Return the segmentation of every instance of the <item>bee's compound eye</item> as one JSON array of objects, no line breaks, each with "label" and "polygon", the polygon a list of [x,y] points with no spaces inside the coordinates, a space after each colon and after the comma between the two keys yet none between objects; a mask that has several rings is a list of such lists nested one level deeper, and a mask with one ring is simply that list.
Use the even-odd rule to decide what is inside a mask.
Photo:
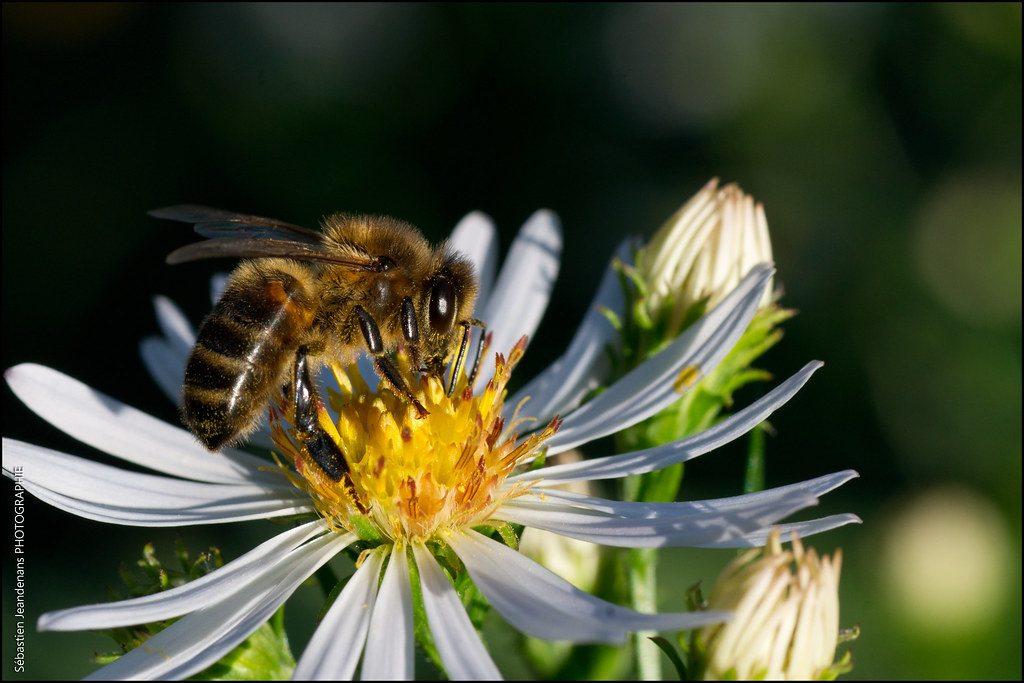
[{"label": "bee's compound eye", "polygon": [[456,293],[454,288],[446,277],[437,277],[432,281],[429,308],[429,321],[432,331],[439,333],[447,333],[451,328],[454,321],[456,302]]}]

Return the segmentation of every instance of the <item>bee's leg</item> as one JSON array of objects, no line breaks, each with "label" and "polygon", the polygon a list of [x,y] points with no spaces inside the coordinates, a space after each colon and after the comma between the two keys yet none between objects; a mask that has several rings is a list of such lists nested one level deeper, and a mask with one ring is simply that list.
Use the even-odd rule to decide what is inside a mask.
[{"label": "bee's leg", "polygon": [[477,347],[477,350],[472,368],[468,377],[467,386],[472,387],[476,379],[486,344],[486,324],[482,321],[474,318],[469,320],[468,324],[481,328],[481,337]]},{"label": "bee's leg", "polygon": [[410,298],[404,298],[402,305],[401,317],[403,335],[406,341],[414,344],[419,341],[418,324],[416,319],[415,310]]},{"label": "bee's leg", "polygon": [[463,364],[471,336],[471,324],[465,320],[460,323],[463,329],[462,337],[458,352],[455,361],[452,366],[447,392],[447,396],[451,397],[458,380],[458,374]]},{"label": "bee's leg", "polygon": [[301,345],[297,351],[293,370],[292,401],[296,437],[308,454],[329,478],[338,483],[347,472],[347,464],[343,452],[336,442],[326,433],[319,423],[319,412],[323,409],[310,373],[308,359],[308,348]]},{"label": "bee's leg", "polygon": [[403,338],[408,344],[406,348],[410,356],[410,361],[413,368],[420,372],[426,372],[426,368],[423,365],[422,357],[419,344],[420,338],[415,310],[411,299],[407,297],[402,301],[401,318],[401,323]]},{"label": "bee's leg", "polygon": [[[368,350],[374,357],[375,366],[379,374],[390,386],[395,393],[401,396],[416,408],[420,417],[424,417],[429,413],[411,392],[395,366],[385,353],[383,341],[376,323],[370,315],[362,307],[357,305],[354,310],[358,316],[362,333]],[[403,328],[405,328],[405,316],[403,303]]]},{"label": "bee's leg", "polygon": [[[450,382],[446,395],[451,396],[458,379],[458,374],[462,367],[471,338],[471,326],[479,326],[484,333],[487,325],[478,319],[471,319],[460,323],[463,329],[462,338],[457,356],[452,368]],[[477,350],[473,365],[467,380],[467,386],[472,387],[478,372],[485,344],[484,336],[482,335]]]}]

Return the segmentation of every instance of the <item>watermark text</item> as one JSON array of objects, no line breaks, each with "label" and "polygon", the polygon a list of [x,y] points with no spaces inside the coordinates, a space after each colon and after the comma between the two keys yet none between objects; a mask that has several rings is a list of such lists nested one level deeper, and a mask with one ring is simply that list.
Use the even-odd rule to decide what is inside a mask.
[{"label": "watermark text", "polygon": [[14,628],[12,634],[14,642],[12,650],[14,671],[23,674],[26,670],[26,646],[25,642],[26,626],[26,570],[25,491],[22,486],[23,468],[16,465],[12,470],[15,485],[14,502],[14,526],[13,530],[14,570]]}]

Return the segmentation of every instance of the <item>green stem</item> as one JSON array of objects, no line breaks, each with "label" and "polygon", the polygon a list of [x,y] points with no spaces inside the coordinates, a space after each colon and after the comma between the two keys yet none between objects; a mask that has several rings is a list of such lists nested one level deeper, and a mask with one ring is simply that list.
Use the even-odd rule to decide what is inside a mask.
[{"label": "green stem", "polygon": [[[658,612],[657,587],[657,548],[634,548],[627,552],[626,573],[630,604],[633,609],[645,613],[654,613]],[[624,482],[624,499],[651,502],[664,502],[674,500],[682,480],[683,466],[678,464],[653,472],[627,478]],[[637,677],[642,680],[661,680],[662,654],[657,645],[649,639],[657,633],[648,631],[634,633],[634,651]]]},{"label": "green stem", "polygon": [[744,493],[751,493],[764,490],[765,482],[765,433],[767,429],[767,422],[762,422],[753,429],[750,433],[747,462],[744,483]]},{"label": "green stem", "polygon": [[[636,548],[628,551],[628,581],[632,608],[643,613],[657,613],[657,554],[654,548]],[[637,679],[648,681],[661,679],[661,660],[662,654],[658,646],[649,639],[658,633],[654,631],[637,631],[633,636]]]}]

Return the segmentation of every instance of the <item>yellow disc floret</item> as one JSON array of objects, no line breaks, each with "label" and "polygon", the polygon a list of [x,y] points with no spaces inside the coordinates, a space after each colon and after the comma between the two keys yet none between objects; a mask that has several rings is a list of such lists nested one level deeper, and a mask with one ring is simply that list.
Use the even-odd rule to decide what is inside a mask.
[{"label": "yellow disc floret", "polygon": [[399,369],[428,414],[421,417],[411,403],[381,385],[379,391],[371,391],[354,366],[332,366],[340,390],[329,392],[330,409],[339,415],[334,422],[325,408],[320,410],[320,425],[345,454],[348,472],[338,483],[329,479],[274,419],[275,440],[295,468],[291,481],[310,493],[320,514],[336,529],[358,529],[361,515],[384,540],[429,539],[440,531],[485,523],[504,499],[521,495],[525,488],[501,486],[517,464],[535,453],[561,422],[557,418],[543,430],[518,444],[512,424],[507,431],[502,413],[507,383],[525,348],[525,337],[513,348],[507,360],[498,354],[494,378],[475,396],[461,376],[455,394],[449,399],[439,379],[430,375],[414,376],[405,358],[399,355]]}]

